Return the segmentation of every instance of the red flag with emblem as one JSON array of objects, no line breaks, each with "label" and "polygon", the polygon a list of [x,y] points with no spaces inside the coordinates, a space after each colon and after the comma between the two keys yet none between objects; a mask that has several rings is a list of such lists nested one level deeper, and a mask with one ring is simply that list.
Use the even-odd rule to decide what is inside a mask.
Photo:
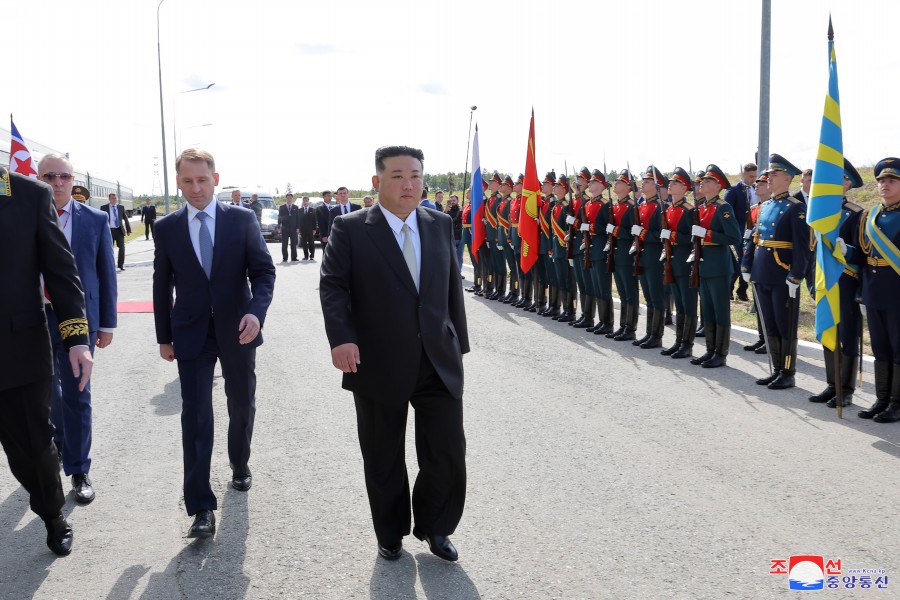
[{"label": "red flag with emblem", "polygon": [[19,133],[15,125],[11,113],[11,135],[10,160],[9,167],[10,171],[18,173],[31,178],[37,179],[37,168],[30,152],[25,145],[24,140]]},{"label": "red flag with emblem", "polygon": [[521,251],[521,265],[523,272],[528,272],[538,259],[540,241],[538,219],[540,183],[538,179],[535,156],[535,135],[534,114],[532,110],[528,140],[527,154],[522,193],[523,198],[519,216],[519,232],[522,244]]}]

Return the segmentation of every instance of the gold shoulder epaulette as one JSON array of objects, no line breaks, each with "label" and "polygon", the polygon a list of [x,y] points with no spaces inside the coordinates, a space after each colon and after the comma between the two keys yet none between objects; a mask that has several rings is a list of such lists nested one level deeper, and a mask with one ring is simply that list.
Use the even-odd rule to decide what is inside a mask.
[{"label": "gold shoulder epaulette", "polygon": [[845,207],[853,212],[857,213],[862,211],[863,207],[849,200],[846,200],[845,205]]},{"label": "gold shoulder epaulette", "polygon": [[802,204],[802,202],[798,199],[792,196],[788,196],[786,199],[793,204]]}]

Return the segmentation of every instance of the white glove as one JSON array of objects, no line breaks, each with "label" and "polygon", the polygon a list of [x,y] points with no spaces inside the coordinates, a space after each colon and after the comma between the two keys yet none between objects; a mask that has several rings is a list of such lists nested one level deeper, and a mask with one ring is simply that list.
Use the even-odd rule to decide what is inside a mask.
[{"label": "white glove", "polygon": [[866,307],[864,304],[860,303],[859,304],[859,308],[862,315],[863,316],[867,316]]},{"label": "white glove", "polygon": [[569,259],[568,262],[570,266],[574,266],[574,261],[573,259]]},{"label": "white glove", "polygon": [[788,288],[789,292],[789,296],[796,299],[798,297],[799,283],[794,283],[790,281],[786,281]]},{"label": "white glove", "polygon": [[589,232],[590,230],[590,224],[584,223],[580,225],[580,231],[585,232]]},{"label": "white glove", "polygon": [[660,239],[662,240],[666,240],[670,239],[671,235],[671,231],[668,229],[662,229],[660,233]]},{"label": "white glove", "polygon": [[486,241],[485,242],[485,246],[488,248],[490,248],[490,242]]},{"label": "white glove", "polygon": [[746,240],[750,239],[752,235],[752,231],[751,229],[747,229],[744,233],[743,239]]},{"label": "white glove", "polygon": [[485,225],[488,223],[487,219],[485,218],[482,219],[482,220]]},{"label": "white glove", "polygon": [[686,261],[686,263],[692,263],[695,259],[695,255],[692,251]]},{"label": "white glove", "polygon": [[742,273],[742,277],[745,282],[749,283],[751,278],[751,275],[752,274],[744,272],[746,273]]},{"label": "white glove", "polygon": [[631,234],[636,237],[640,235],[643,231],[643,227],[640,225],[634,224],[631,229]]},{"label": "white glove", "polygon": [[570,235],[568,234],[566,234],[564,238],[564,241],[567,242],[570,240]]},{"label": "white glove", "polygon": [[707,234],[707,229],[703,227],[698,225],[693,225],[691,231],[693,236],[703,238]]},{"label": "white glove", "polygon": [[606,231],[608,234],[612,234],[614,232],[615,226],[615,225],[611,223],[606,226]]},{"label": "white glove", "polygon": [[587,245],[583,242],[582,242],[579,247],[580,250],[585,250],[586,246]]},{"label": "white glove", "polygon": [[842,256],[846,256],[847,252],[847,246],[844,240],[839,236],[836,240],[836,247],[840,252]]},{"label": "white glove", "polygon": [[666,252],[664,249],[661,253],[659,260],[662,262],[666,260]]},{"label": "white glove", "polygon": [[504,247],[503,246],[498,244],[496,247],[498,248],[496,249],[503,250]]},{"label": "white glove", "polygon": [[566,218],[566,222],[569,226],[570,225],[574,224],[576,220],[574,216],[570,215],[569,214]]},{"label": "white glove", "polygon": [[637,249],[636,245],[633,245],[630,247],[629,254],[633,254],[636,253]]}]

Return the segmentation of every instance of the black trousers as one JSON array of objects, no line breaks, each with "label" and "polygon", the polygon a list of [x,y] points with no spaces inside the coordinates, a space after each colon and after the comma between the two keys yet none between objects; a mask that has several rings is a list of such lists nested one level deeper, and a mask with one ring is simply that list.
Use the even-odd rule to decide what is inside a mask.
[{"label": "black trousers", "polygon": [[415,411],[415,439],[419,468],[412,494],[412,513],[417,528],[426,534],[449,535],[455,531],[463,512],[466,488],[465,449],[462,400],[454,399],[423,353],[416,388],[407,403],[387,403],[381,398],[354,393],[360,445],[363,457],[366,486],[376,537],[384,545],[395,545],[410,532],[411,523],[409,482],[405,460],[405,436],[408,408],[411,403]]},{"label": "black trousers", "polygon": [[288,232],[283,230],[281,231],[282,252],[283,260],[288,261],[288,242],[290,242],[290,247],[291,253],[290,257],[292,261],[297,261],[297,248],[298,238],[296,229]]},{"label": "black trousers", "polygon": [[153,235],[153,227],[155,223],[155,221],[147,221],[145,224],[146,227],[145,232],[145,240],[149,240]]},{"label": "black trousers", "polygon": [[64,499],[60,477],[57,450],[53,442],[53,429],[49,419],[50,412],[51,378],[13,388],[0,391],[0,442],[7,456],[11,472],[29,494],[31,509],[44,520],[51,519],[59,515],[64,504]]},{"label": "black trousers", "polygon": [[227,440],[229,460],[233,468],[242,469],[248,466],[256,408],[255,397],[256,382],[255,369],[255,348],[240,347],[239,352],[221,353],[214,331],[214,322],[209,322],[209,333],[203,349],[195,359],[178,361],[178,368],[182,400],[181,424],[184,459],[184,493],[186,512],[192,516],[202,509],[216,510],[218,501],[210,486],[210,472],[214,435],[212,392],[214,371],[217,360],[221,360],[229,421]]},{"label": "black trousers", "polygon": [[300,234],[300,246],[304,256],[304,259],[314,258],[315,250],[315,237],[312,232],[304,233],[301,229]]},{"label": "black trousers", "polygon": [[125,232],[120,228],[110,228],[110,230],[113,242],[118,248],[117,265],[119,269],[124,269],[125,253]]}]

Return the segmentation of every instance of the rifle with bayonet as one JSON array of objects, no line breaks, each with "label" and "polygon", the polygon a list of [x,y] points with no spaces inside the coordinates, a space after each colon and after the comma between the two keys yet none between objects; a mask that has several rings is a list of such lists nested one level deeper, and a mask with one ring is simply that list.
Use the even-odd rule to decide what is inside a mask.
[{"label": "rifle with bayonet", "polygon": [[[579,225],[588,224],[589,227],[587,231],[582,231],[584,251],[583,268],[586,270],[592,269],[592,261],[590,256],[592,243],[590,229],[590,223],[588,223],[587,210],[587,204],[588,200],[587,191],[587,184],[584,192],[581,192],[581,205],[580,210]],[[577,187],[577,176],[576,178],[576,189]]]},{"label": "rifle with bayonet", "polygon": [[[699,288],[699,275],[700,263],[702,259],[702,240],[697,236],[693,236],[693,242],[692,261],[689,288]],[[700,226],[700,204],[696,191],[695,193],[695,207],[693,215],[693,225]]]},{"label": "rifle with bayonet", "polygon": [[[614,273],[615,269],[615,254],[617,243],[616,237],[609,232],[605,249],[607,253],[607,262],[606,269],[608,273]],[[614,206],[609,184],[607,185],[608,197],[609,201],[608,205],[609,217],[608,223],[615,226],[615,221]],[[604,157],[604,178],[608,177],[608,173]]]},{"label": "rifle with bayonet", "polygon": [[[633,273],[635,276],[639,276],[643,274],[643,268],[640,262],[643,249],[643,242],[640,238],[640,236],[635,236],[630,253],[634,254]],[[640,225],[640,206],[636,199],[634,207],[634,225]],[[632,189],[636,195],[637,192],[636,185],[629,165],[628,169],[629,175],[632,179]]]}]

